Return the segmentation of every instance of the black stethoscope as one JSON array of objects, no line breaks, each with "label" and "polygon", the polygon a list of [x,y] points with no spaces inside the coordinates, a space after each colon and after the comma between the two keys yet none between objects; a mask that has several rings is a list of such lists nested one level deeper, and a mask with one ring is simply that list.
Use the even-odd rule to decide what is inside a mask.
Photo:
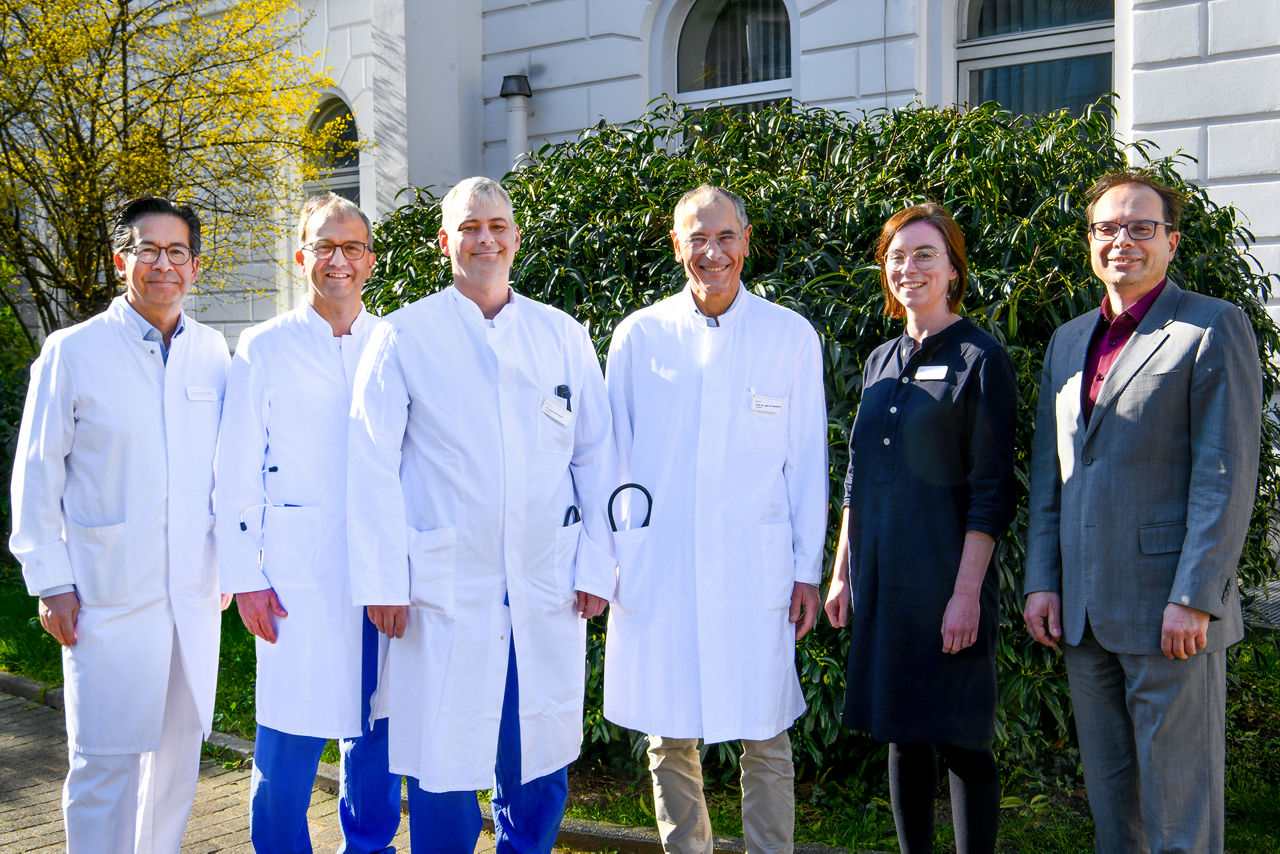
[{"label": "black stethoscope", "polygon": [[633,482],[621,485],[611,494],[608,504],[608,518],[613,532],[618,532],[614,511],[615,501],[620,494],[629,489],[639,490],[645,497],[647,501],[647,510],[643,521],[639,527],[643,528],[649,526],[653,505],[653,500],[650,492],[642,485]]}]

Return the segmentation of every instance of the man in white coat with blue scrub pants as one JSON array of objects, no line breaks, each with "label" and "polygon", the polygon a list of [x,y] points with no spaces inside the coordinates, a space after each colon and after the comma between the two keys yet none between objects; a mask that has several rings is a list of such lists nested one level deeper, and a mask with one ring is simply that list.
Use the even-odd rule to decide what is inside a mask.
[{"label": "man in white coat with blue scrub pants", "polygon": [[375,262],[370,221],[355,204],[333,193],[312,196],[300,210],[296,259],[309,287],[304,305],[249,330],[240,338],[228,377],[218,460],[216,507],[222,592],[235,594],[243,624],[257,637],[256,736],[250,795],[251,838],[257,852],[284,854],[312,851],[306,817],[318,763],[327,739],[340,739],[342,779],[339,804],[343,854],[370,854],[389,850],[400,821],[400,778],[388,771],[386,720],[370,723],[370,701],[377,679],[378,632],[353,600],[348,575],[346,532],[346,457],[351,391],[359,358],[377,321],[363,309],[362,290]]},{"label": "man in white coat with blue scrub pants", "polygon": [[49,335],[35,363],[18,440],[12,483],[13,530],[9,547],[20,561],[29,592],[40,597],[40,623],[62,644],[69,765],[62,801],[68,852],[178,852],[194,798],[202,736],[210,732],[217,670],[220,613],[211,501],[215,450],[228,356],[223,336],[183,315],[183,299],[199,272],[200,223],[192,209],[153,196],[126,203],[117,216],[111,236],[114,263],[127,288],[101,315]]},{"label": "man in white coat with blue scrub pants", "polygon": [[657,821],[665,850],[685,854],[712,854],[712,833],[703,793],[698,744],[741,740],[743,832],[748,852],[790,852],[794,833],[794,774],[788,728],[806,708],[795,668],[795,643],[815,624],[829,493],[826,457],[827,426],[819,340],[809,321],[746,290],[739,281],[752,233],[741,198],[721,188],[703,185],[682,196],[674,211],[673,245],[688,278],[684,291],[626,317],[612,336],[607,379],[622,478],[650,490],[652,505],[634,488],[618,501],[617,549],[619,585],[607,632],[604,697],[604,716],[620,725],[647,733]]},{"label": "man in white coat with blue scrub pants", "polygon": [[353,405],[349,465],[349,539],[354,595],[390,640],[374,711],[389,716],[391,769],[408,776],[412,851],[472,853],[482,825],[475,792],[496,782],[492,802],[497,852],[550,852],[568,796],[566,767],[580,752],[585,670],[585,618],[602,612],[617,583],[604,506],[617,479],[609,410],[598,359],[585,328],[564,313],[518,294],[508,285],[513,257],[521,242],[509,196],[494,180],[475,178],[462,181],[443,199],[439,244],[452,263],[453,285],[395,312],[376,330],[359,368]]}]

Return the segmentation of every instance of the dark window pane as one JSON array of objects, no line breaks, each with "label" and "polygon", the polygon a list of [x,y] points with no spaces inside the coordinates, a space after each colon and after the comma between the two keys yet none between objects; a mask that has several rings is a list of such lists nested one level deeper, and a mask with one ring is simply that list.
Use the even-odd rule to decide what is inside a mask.
[{"label": "dark window pane", "polygon": [[322,105],[312,120],[312,128],[318,131],[334,123],[339,132],[336,139],[327,148],[322,157],[322,165],[329,169],[341,169],[359,166],[358,133],[354,117],[349,107],[340,100],[332,100]]},{"label": "dark window pane", "polygon": [[977,38],[1080,24],[1108,21],[1114,19],[1114,0],[972,0],[967,38]]},{"label": "dark window pane", "polygon": [[784,3],[779,0],[700,0],[691,9],[681,30],[677,60],[677,92],[687,92],[785,78],[791,76],[791,42],[789,22]]},{"label": "dark window pane", "polygon": [[994,100],[1012,112],[1020,114],[1045,113],[1063,108],[1076,115],[1082,115],[1086,108],[1112,89],[1112,57],[1110,53],[1096,54],[971,71],[969,100],[972,105]]}]

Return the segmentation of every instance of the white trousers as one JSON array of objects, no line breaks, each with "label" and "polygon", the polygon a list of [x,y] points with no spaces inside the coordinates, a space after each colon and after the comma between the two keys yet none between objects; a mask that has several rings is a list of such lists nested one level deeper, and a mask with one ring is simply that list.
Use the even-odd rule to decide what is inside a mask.
[{"label": "white trousers", "polygon": [[[790,854],[793,850],[795,809],[794,792],[794,771],[789,733],[785,730],[772,738],[759,741],[743,739],[741,761],[742,817],[746,849],[749,854]],[[676,854],[712,854],[714,847],[710,821],[703,793],[703,778],[697,738],[667,738],[650,734],[648,751],[654,791],[655,815],[664,850]]]},{"label": "white trousers", "polygon": [[178,854],[193,803],[198,779],[202,730],[193,695],[188,684],[175,635],[173,647],[160,743],[155,751],[130,754],[93,754],[69,750],[70,769],[64,784],[62,804],[69,854]]}]

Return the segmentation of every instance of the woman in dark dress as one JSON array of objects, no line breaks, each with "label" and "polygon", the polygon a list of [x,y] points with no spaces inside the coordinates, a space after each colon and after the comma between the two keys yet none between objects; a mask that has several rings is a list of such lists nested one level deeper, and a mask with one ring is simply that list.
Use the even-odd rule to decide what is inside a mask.
[{"label": "woman in dark dress", "polygon": [[834,627],[852,621],[844,724],[888,743],[891,800],[902,852],[930,852],[939,755],[949,770],[956,840],[960,854],[995,851],[1000,794],[999,779],[991,747],[997,698],[995,656],[999,586],[993,550],[1014,514],[1013,443],[1016,389],[1009,357],[997,341],[957,313],[965,289],[966,263],[962,233],[945,209],[933,203],[911,206],[886,221],[876,246],[887,315],[905,318],[905,334],[876,348],[865,365],[863,391],[851,439],[842,529],[825,609]]}]

